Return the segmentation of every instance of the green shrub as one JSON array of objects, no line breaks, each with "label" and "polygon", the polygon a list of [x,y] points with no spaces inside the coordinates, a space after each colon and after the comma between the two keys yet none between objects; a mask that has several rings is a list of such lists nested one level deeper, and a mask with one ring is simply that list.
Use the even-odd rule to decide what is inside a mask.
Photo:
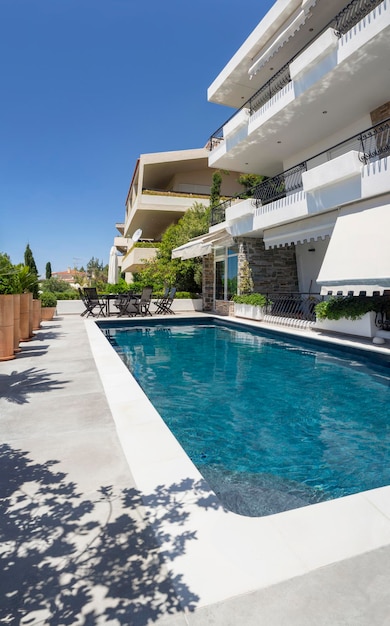
[{"label": "green shrub", "polygon": [[380,310],[380,300],[377,298],[373,298],[362,296],[331,296],[330,298],[319,303],[315,307],[315,311],[317,319],[323,319],[338,320],[342,318],[353,320],[361,319],[367,312]]},{"label": "green shrub", "polygon": [[50,292],[44,292],[40,294],[40,298],[42,306],[43,307],[55,307],[57,303],[57,299],[54,293]]},{"label": "green shrub", "polygon": [[262,294],[256,293],[251,293],[253,294],[233,295],[233,301],[238,304],[245,304],[262,307],[266,306],[268,302],[266,296]]}]

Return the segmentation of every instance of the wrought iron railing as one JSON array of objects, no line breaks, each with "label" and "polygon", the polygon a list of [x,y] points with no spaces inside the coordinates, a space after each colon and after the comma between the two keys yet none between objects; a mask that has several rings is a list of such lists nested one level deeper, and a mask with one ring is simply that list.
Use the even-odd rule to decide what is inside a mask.
[{"label": "wrought iron railing", "polygon": [[269,80],[235,112],[212,134],[207,144],[210,151],[216,148],[224,139],[223,134],[223,130],[227,123],[231,121],[242,109],[248,109],[251,116],[269,101],[277,93],[283,89],[283,87],[291,81],[290,72],[290,64],[322,34],[329,28],[334,28],[336,34],[340,37],[345,34],[384,0],[353,0],[341,11],[295,55]]},{"label": "wrought iron railing", "polygon": [[286,292],[284,292],[266,294],[269,303],[266,308],[266,315],[274,317],[311,321],[315,321],[315,306],[324,299],[319,293]]},{"label": "wrought iron railing", "polygon": [[307,166],[306,161],[305,161],[271,178],[267,179],[257,186],[252,191],[253,197],[252,204],[257,207],[285,197],[287,193],[292,193],[297,191],[303,187],[302,172],[307,170]]},{"label": "wrought iron railing", "polygon": [[302,173],[310,168],[310,162],[319,160],[321,156],[326,155],[327,161],[353,150],[359,151],[359,160],[364,164],[390,155],[390,118],[344,141],[277,175],[264,181],[244,194],[240,194],[214,207],[211,212],[210,225],[215,225],[224,221],[226,216],[226,209],[238,200],[250,197],[255,208],[271,203],[303,188]]},{"label": "wrought iron railing", "polygon": [[224,222],[226,218],[226,209],[239,200],[246,199],[247,195],[245,193],[241,193],[222,202],[211,209],[210,218],[210,225],[212,226]]},{"label": "wrought iron railing", "polygon": [[352,28],[374,9],[374,8],[380,4],[383,0],[352,0],[334,19],[330,25],[334,27],[338,34],[342,35],[348,32]]}]

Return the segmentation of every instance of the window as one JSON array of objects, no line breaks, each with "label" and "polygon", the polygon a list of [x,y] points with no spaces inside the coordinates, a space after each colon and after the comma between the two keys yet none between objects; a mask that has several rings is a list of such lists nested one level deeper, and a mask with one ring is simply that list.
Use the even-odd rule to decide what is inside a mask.
[{"label": "window", "polygon": [[215,300],[229,300],[237,293],[238,273],[238,245],[226,248],[217,248],[215,252]]}]

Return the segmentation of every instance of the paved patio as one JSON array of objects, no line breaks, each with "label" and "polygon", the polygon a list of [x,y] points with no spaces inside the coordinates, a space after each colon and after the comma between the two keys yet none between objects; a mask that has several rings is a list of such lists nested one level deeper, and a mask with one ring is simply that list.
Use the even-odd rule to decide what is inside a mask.
[{"label": "paved patio", "polygon": [[[185,512],[181,497],[187,486],[178,483],[173,491],[162,488],[140,494],[124,453],[91,349],[84,320],[77,315],[67,315],[44,323],[32,341],[24,343],[16,359],[0,363],[0,425],[2,434],[0,483],[1,533],[0,622],[6,624],[91,625],[100,624],[177,626],[181,625],[266,626],[384,626],[390,623],[390,544],[265,588],[226,598],[221,602],[204,605],[185,579],[176,575],[174,565],[197,539],[185,531]],[[156,515],[156,509],[166,511],[165,516],[177,530],[173,543],[166,535],[166,520]],[[199,486],[197,507],[214,506]],[[210,563],[205,558],[203,574],[206,578]]]}]

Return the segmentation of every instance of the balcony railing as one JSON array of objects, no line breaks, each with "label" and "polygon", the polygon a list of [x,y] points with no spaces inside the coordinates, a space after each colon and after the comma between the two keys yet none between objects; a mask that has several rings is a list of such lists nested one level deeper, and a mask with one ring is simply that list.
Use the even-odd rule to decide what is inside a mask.
[{"label": "balcony railing", "polygon": [[280,199],[303,188],[302,173],[308,169],[313,161],[319,161],[325,154],[329,161],[352,150],[359,152],[359,159],[364,164],[390,155],[390,117],[388,119],[375,125],[364,131],[322,152],[271,178],[267,179],[252,189],[246,194],[240,194],[218,205],[212,209],[210,223],[211,227],[226,220],[226,209],[239,199],[251,197],[252,203],[256,208],[270,203]]},{"label": "balcony railing", "polygon": [[310,321],[316,321],[315,306],[325,298],[318,293],[286,292],[279,292],[277,293],[270,293],[266,294],[269,303],[266,308],[266,315],[278,318],[285,318]]},{"label": "balcony railing", "polygon": [[207,145],[210,151],[217,147],[224,139],[223,134],[223,130],[227,123],[231,121],[242,109],[248,109],[251,116],[269,101],[277,93],[283,89],[283,87],[291,81],[290,72],[290,64],[298,57],[316,40],[329,28],[333,28],[339,37],[345,34],[384,0],[353,0],[341,11],[312,39],[295,55],[264,85],[252,96],[244,103],[244,105],[228,118],[228,120],[212,134]]},{"label": "balcony railing", "polygon": [[272,178],[266,180],[254,188],[252,193],[253,197],[252,203],[257,207],[285,197],[288,193],[292,193],[297,191],[303,187],[302,176],[302,172],[307,170],[307,163],[305,161],[283,172]]}]

